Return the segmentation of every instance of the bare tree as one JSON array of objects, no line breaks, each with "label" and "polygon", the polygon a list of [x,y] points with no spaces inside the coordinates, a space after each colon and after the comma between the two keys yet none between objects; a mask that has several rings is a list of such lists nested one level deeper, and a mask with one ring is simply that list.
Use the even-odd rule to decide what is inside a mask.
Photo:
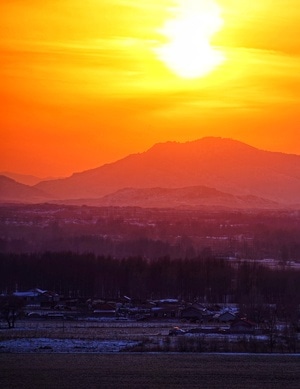
[{"label": "bare tree", "polygon": [[11,296],[1,296],[0,299],[0,312],[1,318],[7,322],[8,328],[14,328],[16,319],[21,312],[23,308],[24,304],[24,301],[18,297],[10,295]]}]

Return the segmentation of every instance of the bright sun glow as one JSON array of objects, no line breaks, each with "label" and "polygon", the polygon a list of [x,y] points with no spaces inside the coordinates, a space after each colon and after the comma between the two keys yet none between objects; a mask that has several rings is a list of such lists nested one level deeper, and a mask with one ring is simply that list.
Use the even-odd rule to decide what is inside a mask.
[{"label": "bright sun glow", "polygon": [[212,36],[221,29],[223,22],[221,15],[221,8],[212,0],[183,0],[177,1],[178,5],[174,9],[174,18],[167,21],[159,32],[168,39],[167,43],[160,47],[155,49],[158,58],[162,61],[174,72],[178,75],[184,78],[195,78],[203,76],[210,72],[224,61],[224,56],[220,51],[213,48],[210,43]]}]

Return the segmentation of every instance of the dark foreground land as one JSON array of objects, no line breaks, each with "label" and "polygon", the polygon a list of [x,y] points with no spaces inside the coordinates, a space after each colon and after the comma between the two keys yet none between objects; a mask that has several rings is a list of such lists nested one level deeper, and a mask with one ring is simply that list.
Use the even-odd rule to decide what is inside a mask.
[{"label": "dark foreground land", "polygon": [[251,388],[278,389],[287,388],[291,389],[300,387],[300,357],[296,355],[244,355],[232,354],[228,355],[174,354],[134,354],[130,353],[106,354],[12,354],[0,354],[0,380],[2,389],[69,388],[117,388],[165,388],[241,388],[246,389]]}]

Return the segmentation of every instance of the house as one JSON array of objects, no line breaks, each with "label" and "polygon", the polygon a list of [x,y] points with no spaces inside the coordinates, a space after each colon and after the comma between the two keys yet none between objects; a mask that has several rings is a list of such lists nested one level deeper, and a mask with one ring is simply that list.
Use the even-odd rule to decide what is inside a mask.
[{"label": "house", "polygon": [[116,316],[119,317],[133,318],[137,320],[145,320],[151,317],[151,308],[156,305],[154,303],[143,300],[132,299],[126,296],[123,297],[127,300],[124,300],[124,299],[119,302],[116,303]]},{"label": "house", "polygon": [[93,313],[99,316],[107,317],[111,317],[115,316],[116,312],[116,306],[114,302],[95,301],[94,304],[92,304]]},{"label": "house", "polygon": [[226,310],[226,311],[221,312],[215,315],[214,314],[214,319],[218,321],[219,322],[223,323],[227,323],[232,322],[236,320],[236,317],[234,313],[229,311],[230,310]]},{"label": "house", "polygon": [[54,306],[59,300],[59,295],[54,292],[46,290],[42,290],[38,288],[34,288],[27,291],[21,292],[17,291],[13,293],[13,295],[20,298],[24,301],[26,305],[35,305],[40,307],[45,306]]},{"label": "house", "polygon": [[188,320],[193,322],[198,321],[202,322],[203,320],[203,310],[196,307],[190,306],[187,307],[181,310],[180,315],[181,319]]},{"label": "house", "polygon": [[151,308],[151,317],[159,319],[167,319],[174,318],[178,317],[178,309],[176,309],[176,307],[165,306],[163,307],[155,307]]},{"label": "house", "polygon": [[237,319],[231,323],[230,328],[230,332],[233,333],[252,334],[254,333],[257,327],[256,323],[250,321],[246,319]]},{"label": "house", "polygon": [[152,302],[154,306],[151,309],[151,317],[161,319],[176,318],[180,316],[180,304],[178,300],[176,299],[165,299],[161,300],[157,300]]}]

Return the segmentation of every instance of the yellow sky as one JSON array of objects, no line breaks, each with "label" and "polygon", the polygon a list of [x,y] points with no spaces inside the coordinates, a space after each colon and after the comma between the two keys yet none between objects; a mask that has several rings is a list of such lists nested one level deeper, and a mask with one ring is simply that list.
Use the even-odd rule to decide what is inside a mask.
[{"label": "yellow sky", "polygon": [[0,114],[1,150],[0,170],[39,175],[67,175],[119,159],[127,154],[146,150],[155,143],[171,140],[183,142],[207,136],[232,137],[260,148],[300,154],[300,13],[299,0],[221,0],[217,1],[223,22],[221,29],[212,37],[211,46],[222,53],[226,60],[203,77],[187,79],[175,74],[157,55],[157,49],[167,43],[162,31],[165,23],[173,18],[179,2],[168,0],[137,1],[131,0],[43,0],[14,0],[0,3],[0,88],[1,110]]}]

